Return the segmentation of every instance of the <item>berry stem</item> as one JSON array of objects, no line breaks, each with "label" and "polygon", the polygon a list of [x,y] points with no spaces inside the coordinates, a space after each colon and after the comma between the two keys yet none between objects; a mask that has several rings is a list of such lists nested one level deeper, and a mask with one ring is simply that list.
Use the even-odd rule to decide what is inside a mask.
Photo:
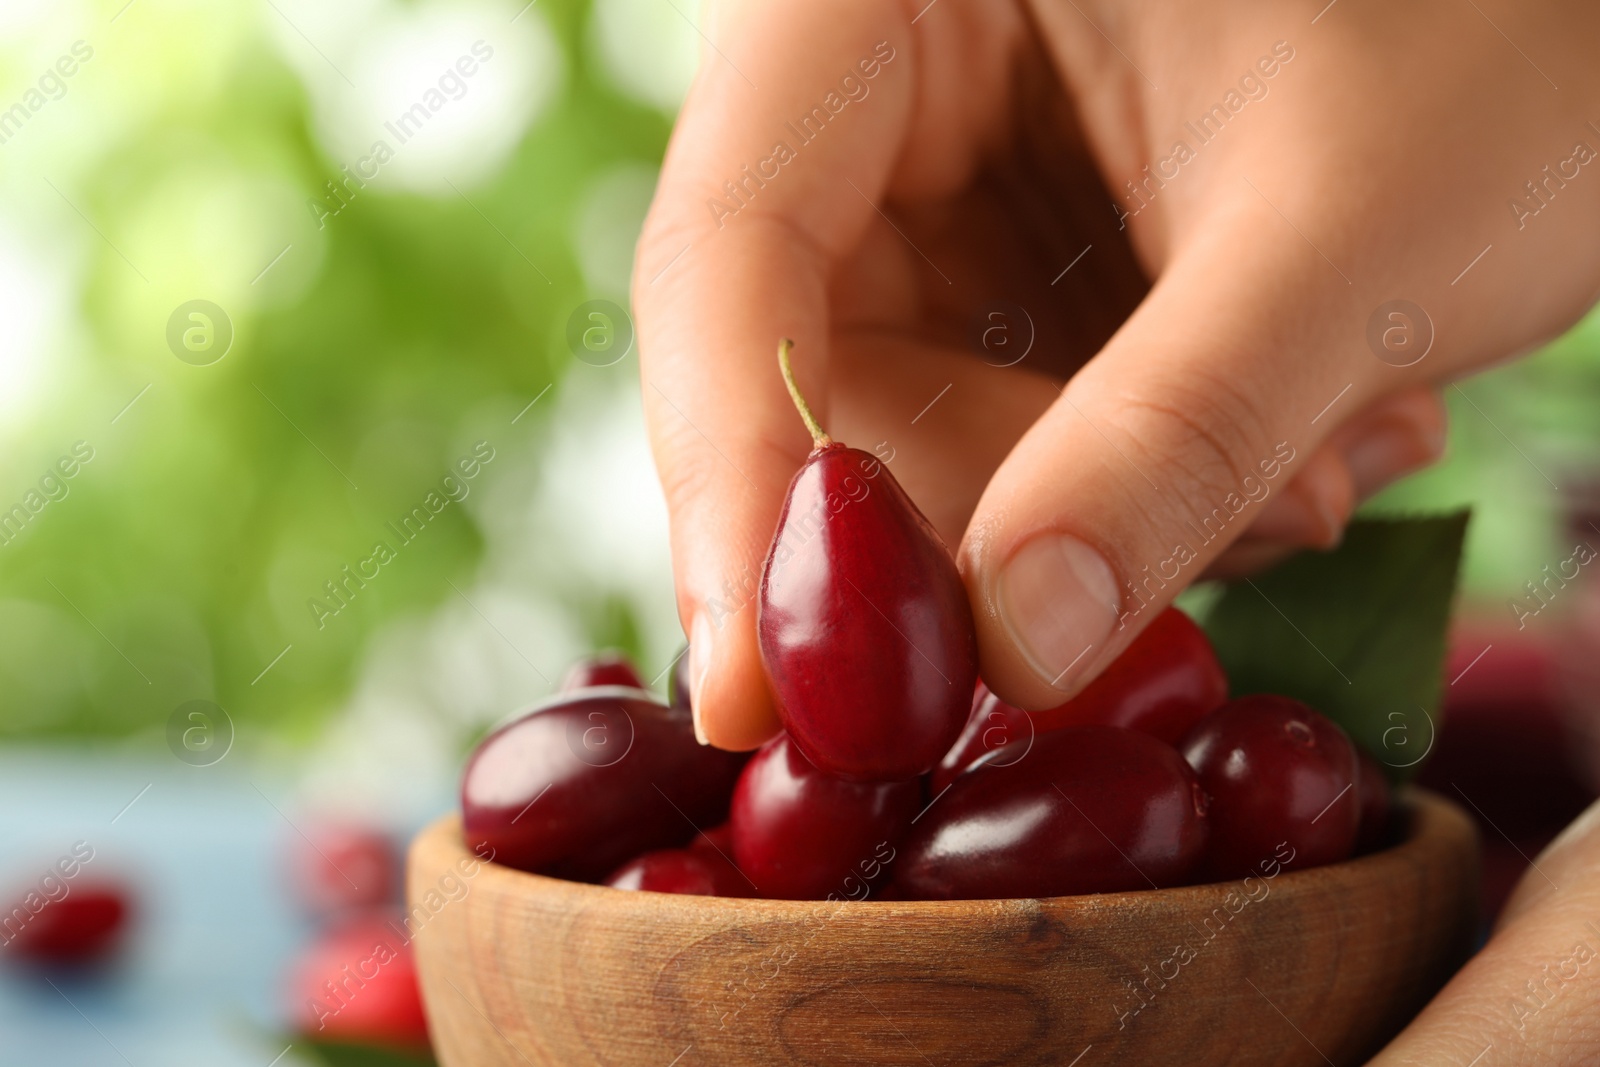
[{"label": "berry stem", "polygon": [[820,426],[795,381],[791,364],[790,356],[793,346],[793,340],[786,338],[780,340],[778,355],[780,367],[785,384],[799,414],[812,437],[816,447],[821,448],[833,444],[832,439]]}]

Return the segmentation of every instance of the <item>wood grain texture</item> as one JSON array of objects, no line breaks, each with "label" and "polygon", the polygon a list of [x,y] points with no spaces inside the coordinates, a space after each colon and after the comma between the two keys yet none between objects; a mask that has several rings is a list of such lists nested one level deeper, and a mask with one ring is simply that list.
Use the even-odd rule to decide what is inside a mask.
[{"label": "wood grain texture", "polygon": [[1476,920],[1477,849],[1474,829],[1457,807],[1418,789],[1407,794],[1405,840],[1391,848],[1351,862],[1249,882],[1043,900],[829,903],[717,899],[610,890],[473,862],[453,817],[434,823],[411,846],[408,878],[414,941],[434,1043],[444,1067],[684,1067],[748,1065],[975,1067],[982,1065],[1350,1066],[1380,1047],[1440,986],[1470,947]]}]

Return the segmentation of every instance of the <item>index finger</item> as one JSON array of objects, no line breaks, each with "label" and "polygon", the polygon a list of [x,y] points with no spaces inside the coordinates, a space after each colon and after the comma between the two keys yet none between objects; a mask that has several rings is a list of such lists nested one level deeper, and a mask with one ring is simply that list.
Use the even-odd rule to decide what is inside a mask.
[{"label": "index finger", "polygon": [[741,8],[711,43],[674,134],[636,258],[632,297],[638,320],[645,413],[657,467],[668,502],[679,614],[690,637],[689,684],[701,737],[729,749],[754,747],[777,730],[763,674],[755,632],[755,600],[762,564],[788,482],[809,451],[809,439],[781,383],[775,361],[778,338],[792,336],[803,354],[797,373],[815,408],[826,418],[827,286],[833,263],[854,247],[872,217],[906,129],[914,79],[908,18],[899,3],[836,0],[819,4],[785,2]]}]

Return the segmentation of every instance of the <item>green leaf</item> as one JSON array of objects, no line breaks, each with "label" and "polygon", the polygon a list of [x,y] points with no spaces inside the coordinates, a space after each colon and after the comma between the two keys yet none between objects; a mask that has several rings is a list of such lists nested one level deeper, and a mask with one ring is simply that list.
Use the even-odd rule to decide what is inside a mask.
[{"label": "green leaf", "polygon": [[1413,775],[1433,746],[1450,614],[1469,511],[1430,517],[1360,520],[1350,526],[1341,545],[1331,552],[1303,552],[1264,575],[1229,584],[1201,620],[1229,676],[1233,695],[1273,691],[1300,699],[1337,722],[1401,781]]}]

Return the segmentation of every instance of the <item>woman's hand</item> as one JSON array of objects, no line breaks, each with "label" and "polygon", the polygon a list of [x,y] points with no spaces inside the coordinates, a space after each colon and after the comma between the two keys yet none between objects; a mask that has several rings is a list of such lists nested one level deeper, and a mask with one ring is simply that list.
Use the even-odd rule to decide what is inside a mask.
[{"label": "woman's hand", "polygon": [[878,453],[958,553],[977,621],[984,679],[1007,700],[1030,709],[1058,704],[1101,669],[1161,607],[1203,572],[1256,566],[1295,547],[1332,545],[1361,497],[1441,454],[1445,432],[1437,390],[1455,376],[1553,337],[1590,306],[1600,282],[1600,101],[1594,57],[1600,9],[1584,0],[1455,0],[1302,2],[1137,0],[767,0],[722,4],[702,25],[708,50],[672,142],[639,252],[634,286],[648,423],[670,507],[679,609],[691,640],[690,680],[702,735],[722,747],[751,748],[779,728],[760,666],[754,611],[761,567],[787,485],[810,447],[774,365],[778,338],[795,337],[799,381],[834,437]]}]

